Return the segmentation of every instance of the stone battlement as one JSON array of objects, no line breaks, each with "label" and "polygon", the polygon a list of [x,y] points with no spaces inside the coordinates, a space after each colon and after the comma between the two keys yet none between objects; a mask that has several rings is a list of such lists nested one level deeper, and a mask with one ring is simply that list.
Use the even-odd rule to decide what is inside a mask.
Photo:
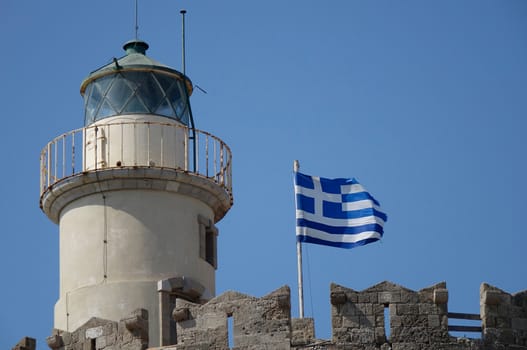
[{"label": "stone battlement", "polygon": [[[449,334],[448,291],[444,282],[418,291],[414,291],[393,283],[385,281],[359,292],[333,283],[330,288],[332,327],[332,340],[315,339],[314,320],[307,318],[301,319],[291,318],[290,289],[286,285],[261,298],[230,291],[214,298],[204,304],[197,304],[178,298],[172,312],[176,327],[176,341],[171,344],[164,344],[156,350],[229,349],[229,318],[232,318],[232,331],[233,349],[344,349],[371,350],[375,349],[436,350],[476,350],[527,349],[527,290],[512,295],[488,284],[481,284],[480,298],[481,339],[456,338]],[[129,317],[119,322],[108,321],[94,318],[72,333],[55,330],[47,340],[49,347],[54,350],[143,350],[148,348],[148,314],[143,310],[138,310]],[[25,338],[13,349],[18,350],[36,348],[29,338]],[[389,312],[389,325],[385,325],[385,312]],[[389,326],[389,336],[385,331]]]}]

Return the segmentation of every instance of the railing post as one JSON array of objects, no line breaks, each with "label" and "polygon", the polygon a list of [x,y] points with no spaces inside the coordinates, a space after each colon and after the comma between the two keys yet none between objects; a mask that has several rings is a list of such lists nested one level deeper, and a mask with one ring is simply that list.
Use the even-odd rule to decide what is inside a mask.
[{"label": "railing post", "polygon": [[94,170],[97,170],[98,166],[98,126],[95,126],[95,130],[94,147],[94,155],[95,159]]},{"label": "railing post", "polygon": [[166,166],[164,164],[164,129],[165,129],[162,125],[161,128],[161,132],[160,149],[160,166],[162,167]]},{"label": "railing post", "polygon": [[57,166],[58,161],[57,160],[58,156],[57,145],[58,144],[54,143],[54,154],[53,165],[54,171],[53,173],[54,179],[55,182],[57,178],[57,172],[58,164]]},{"label": "railing post", "polygon": [[189,133],[188,135],[189,129],[186,129],[184,135],[184,170],[187,171],[188,171],[189,151],[188,142],[189,144]]},{"label": "railing post", "polygon": [[194,165],[195,167],[194,172],[197,174],[199,174],[199,145],[199,133],[194,132],[194,142],[196,147],[194,147],[195,152],[194,157],[195,160],[196,158],[196,161]]},{"label": "railing post", "polygon": [[40,185],[40,193],[42,194],[46,185],[46,167],[45,150],[43,150],[41,151],[40,160],[40,168],[41,172]]},{"label": "railing post", "polygon": [[112,124],[108,124],[106,127],[105,144],[106,153],[105,162],[105,167],[110,167],[110,153],[111,155],[110,148],[111,144],[110,137],[111,132],[110,131]]},{"label": "railing post", "polygon": [[71,164],[72,168],[71,175],[75,174],[75,135],[76,131],[74,130],[72,133],[72,149],[71,160]]},{"label": "railing post", "polygon": [[210,176],[209,175],[209,146],[209,135],[206,135],[205,142],[205,157],[206,177]]},{"label": "railing post", "polygon": [[62,177],[65,177],[66,171],[66,134],[63,134],[62,141],[62,146],[63,144],[62,151]]},{"label": "railing post", "polygon": [[86,171],[86,141],[87,143],[86,136],[86,127],[82,128],[83,134],[82,150],[82,157],[83,165],[82,170],[85,171]]},{"label": "railing post", "polygon": [[136,123],[133,123],[133,137],[134,143],[133,141],[134,147],[134,165],[137,166],[137,132]]},{"label": "railing post", "polygon": [[221,144],[220,147],[220,184],[224,184],[224,178],[223,174],[224,170],[224,163],[223,144]]},{"label": "railing post", "polygon": [[217,149],[216,151],[217,145],[217,140],[214,140],[213,146],[214,160],[214,176],[216,179],[217,180],[218,173],[217,166]]},{"label": "railing post", "polygon": [[147,164],[145,165],[149,166],[151,165],[150,160],[150,133],[151,131],[150,126],[150,122],[147,122]]}]

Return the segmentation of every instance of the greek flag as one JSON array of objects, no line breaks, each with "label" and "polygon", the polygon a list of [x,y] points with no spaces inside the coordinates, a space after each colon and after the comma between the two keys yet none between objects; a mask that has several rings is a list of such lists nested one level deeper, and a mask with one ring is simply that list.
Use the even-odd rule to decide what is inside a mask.
[{"label": "greek flag", "polygon": [[363,245],[379,240],[383,235],[383,226],[387,219],[387,215],[380,211],[379,204],[359,183],[356,179],[348,179],[342,178],[330,179],[306,175],[296,171],[295,176],[296,215],[296,233],[297,241],[346,248],[351,248]]}]

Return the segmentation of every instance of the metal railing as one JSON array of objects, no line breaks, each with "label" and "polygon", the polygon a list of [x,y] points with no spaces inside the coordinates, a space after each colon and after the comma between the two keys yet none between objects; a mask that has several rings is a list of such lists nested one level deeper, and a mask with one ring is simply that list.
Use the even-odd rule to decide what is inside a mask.
[{"label": "metal railing", "polygon": [[478,326],[472,325],[474,326],[466,325],[449,325],[448,328],[449,331],[462,332],[474,332],[481,333],[482,331],[481,322],[481,318],[479,314],[457,313],[449,312],[447,315],[449,319],[464,320],[474,321],[478,321],[479,325]]},{"label": "metal railing", "polygon": [[99,124],[77,129],[60,135],[47,144],[40,153],[40,191],[41,195],[56,183],[66,178],[87,172],[116,168],[135,167],[167,168],[190,173],[207,178],[224,187],[232,196],[232,156],[229,147],[220,139],[204,131],[190,129],[182,125],[152,122],[115,122],[117,123]]}]

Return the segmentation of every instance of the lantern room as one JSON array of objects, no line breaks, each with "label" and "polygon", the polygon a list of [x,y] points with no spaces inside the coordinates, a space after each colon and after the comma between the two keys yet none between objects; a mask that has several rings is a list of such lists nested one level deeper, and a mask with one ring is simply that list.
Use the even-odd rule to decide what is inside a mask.
[{"label": "lantern room", "polygon": [[156,115],[169,118],[187,126],[191,126],[192,119],[189,102],[189,97],[192,93],[192,83],[185,75],[146,56],[145,53],[149,46],[145,41],[133,40],[126,43],[123,47],[126,52],[125,56],[118,59],[114,58],[112,62],[93,72],[82,82],[80,92],[84,99],[84,121],[86,126],[103,119],[119,115],[140,114]]}]

